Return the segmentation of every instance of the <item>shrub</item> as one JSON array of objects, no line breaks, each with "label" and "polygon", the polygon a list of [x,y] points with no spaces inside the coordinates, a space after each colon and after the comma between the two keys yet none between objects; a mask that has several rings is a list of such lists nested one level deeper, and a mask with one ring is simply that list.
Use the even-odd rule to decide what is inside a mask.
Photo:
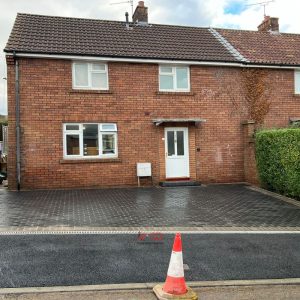
[{"label": "shrub", "polygon": [[256,148],[256,157],[258,172],[262,185],[267,188],[283,194],[289,196],[295,197],[300,199],[300,128],[286,128],[288,129],[263,130],[255,134]]}]

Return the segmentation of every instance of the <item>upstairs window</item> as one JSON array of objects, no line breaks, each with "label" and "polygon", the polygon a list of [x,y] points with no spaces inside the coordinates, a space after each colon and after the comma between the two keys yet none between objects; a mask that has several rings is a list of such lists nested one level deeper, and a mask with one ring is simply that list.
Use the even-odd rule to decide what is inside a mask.
[{"label": "upstairs window", "polygon": [[108,77],[107,64],[99,63],[74,62],[72,67],[73,83],[73,89],[81,89],[102,90],[108,90]]},{"label": "upstairs window", "polygon": [[73,124],[64,124],[64,157],[69,158],[96,158],[117,157],[117,125],[112,123],[94,124],[77,124],[71,123]]},{"label": "upstairs window", "polygon": [[190,78],[189,67],[185,66],[168,66],[163,65],[159,66],[159,91],[166,91],[185,92],[190,91]]},{"label": "upstairs window", "polygon": [[295,90],[295,94],[300,94],[300,70],[295,70],[294,74]]}]

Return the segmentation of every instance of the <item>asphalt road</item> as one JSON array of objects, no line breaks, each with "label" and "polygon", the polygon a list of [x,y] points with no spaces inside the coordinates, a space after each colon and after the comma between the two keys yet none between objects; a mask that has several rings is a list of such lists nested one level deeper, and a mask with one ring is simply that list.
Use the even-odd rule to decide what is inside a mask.
[{"label": "asphalt road", "polygon": [[[165,280],[172,247],[173,235],[157,236],[158,241],[148,238],[141,242],[137,235],[119,234],[113,235],[46,235],[0,236],[0,287],[21,287],[75,285],[141,282],[160,282]],[[212,280],[290,278],[300,278],[300,234],[275,234],[269,235],[259,234],[187,234],[182,236],[184,252],[184,262],[190,268],[185,272],[187,281]]]}]

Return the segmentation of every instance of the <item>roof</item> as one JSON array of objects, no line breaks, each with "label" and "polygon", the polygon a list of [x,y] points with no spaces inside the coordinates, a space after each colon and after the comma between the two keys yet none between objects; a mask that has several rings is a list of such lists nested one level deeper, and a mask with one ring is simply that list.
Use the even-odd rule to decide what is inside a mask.
[{"label": "roof", "polygon": [[146,26],[131,25],[132,29],[127,29],[125,22],[49,16],[26,14],[18,14],[12,31],[4,51],[9,53],[14,51],[25,53],[107,57],[145,59],[178,60],[183,60],[206,62],[216,62],[275,65],[300,66],[300,34],[295,34],[224,29],[219,29],[153,24]]},{"label": "roof", "polygon": [[253,63],[268,64],[291,65],[300,65],[300,34],[294,34],[274,32],[265,32],[241,30],[221,29],[216,29],[234,48],[248,60]]},{"label": "roof", "polygon": [[166,59],[208,61],[237,62],[237,58],[223,45],[212,35],[208,28],[189,27],[151,24],[148,26],[136,26],[131,30],[127,30],[125,22],[59,17],[25,14],[18,14],[12,31],[4,51],[8,52],[13,51],[19,52],[34,53],[81,55],[98,56]]}]

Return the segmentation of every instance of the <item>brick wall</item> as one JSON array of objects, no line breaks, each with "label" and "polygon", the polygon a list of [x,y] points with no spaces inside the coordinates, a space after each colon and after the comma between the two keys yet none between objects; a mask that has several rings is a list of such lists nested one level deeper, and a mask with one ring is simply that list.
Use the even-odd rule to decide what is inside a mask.
[{"label": "brick wall", "polygon": [[250,121],[246,121],[242,122],[243,127],[244,151],[244,169],[245,181],[255,185],[259,185],[258,175],[256,166],[255,151],[255,140],[254,136],[256,127],[256,123],[254,121],[248,120]]},{"label": "brick wall", "polygon": [[[137,184],[136,162],[152,162],[153,183],[157,183],[165,177],[164,127],[153,125],[152,120],[158,118],[203,118],[208,121],[199,126],[178,124],[174,126],[189,126],[190,164],[190,177],[205,182],[237,182],[245,180],[244,163],[244,139],[242,122],[246,117],[237,110],[231,94],[224,87],[224,80],[235,82],[235,78],[239,78],[240,68],[223,68],[220,78],[220,68],[214,67],[191,66],[191,93],[158,93],[158,66],[154,64],[109,63],[109,92],[105,93],[72,90],[71,62],[67,60],[20,59],[21,147],[21,187],[25,189],[112,186]],[[119,160],[80,161],[76,162],[63,160],[63,131],[62,124],[68,122],[115,122],[118,126],[118,144]],[[271,110],[266,119],[266,126],[287,126],[289,117],[300,115],[300,99],[293,95],[293,71],[278,71],[270,70],[270,76],[275,78],[280,84],[273,93]],[[9,158],[8,167],[10,189],[16,189],[14,78],[14,68],[12,59],[8,57]]]}]

